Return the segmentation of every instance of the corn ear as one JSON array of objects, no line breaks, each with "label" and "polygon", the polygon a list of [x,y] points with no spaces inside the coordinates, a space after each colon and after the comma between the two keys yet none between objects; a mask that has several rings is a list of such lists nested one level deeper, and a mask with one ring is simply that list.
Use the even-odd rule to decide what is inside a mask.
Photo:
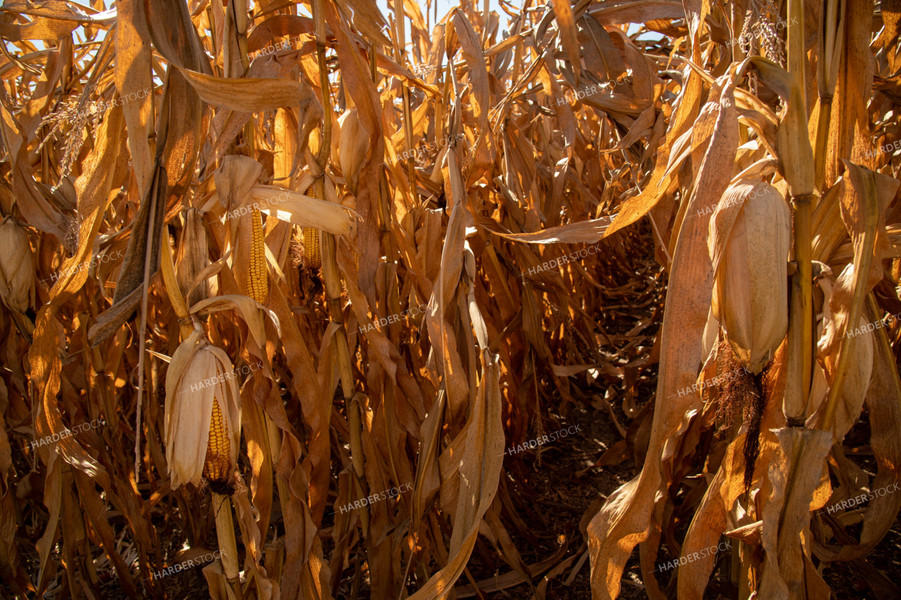
[{"label": "corn ear", "polygon": [[12,310],[23,313],[34,303],[34,286],[35,278],[32,251],[25,231],[14,222],[10,217],[6,217],[0,224],[0,296],[5,304]]},{"label": "corn ear", "polygon": [[361,124],[356,108],[345,111],[338,120],[340,129],[339,152],[338,160],[341,171],[350,190],[357,193],[359,169],[365,157],[369,142],[369,133]]},{"label": "corn ear", "polygon": [[308,227],[303,227],[304,264],[308,268],[319,269],[321,266],[321,246],[319,233],[319,229]]},{"label": "corn ear", "polygon": [[255,208],[250,215],[252,222],[252,242],[250,250],[250,270],[248,284],[251,298],[264,305],[268,299],[268,277],[265,244],[265,236],[262,221],[262,213]]},{"label": "corn ear", "polygon": [[229,456],[228,424],[223,415],[218,399],[214,395],[209,431],[209,437],[203,469],[203,476],[212,481],[226,482],[231,474],[231,468]]},{"label": "corn ear", "polygon": [[173,489],[187,483],[199,485],[204,476],[213,481],[227,482],[235,468],[240,437],[241,419],[240,401],[233,365],[224,351],[211,345],[200,331],[195,330],[176,350],[172,357],[166,376],[166,398],[164,422],[167,463]]},{"label": "corn ear", "polygon": [[196,208],[188,207],[185,214],[185,223],[178,249],[176,260],[176,272],[177,280],[180,290],[185,296],[188,307],[209,297],[209,283],[205,280],[198,282],[196,287],[192,287],[199,273],[210,264],[208,242],[203,213]]},{"label": "corn ear", "polygon": [[781,195],[774,187],[749,180],[740,180],[727,189],[710,222],[709,248],[716,267],[712,306],[713,317],[719,320],[736,357],[743,366],[754,373],[759,373],[784,338],[788,325],[788,297],[787,264],[791,241],[791,222],[789,210]]}]

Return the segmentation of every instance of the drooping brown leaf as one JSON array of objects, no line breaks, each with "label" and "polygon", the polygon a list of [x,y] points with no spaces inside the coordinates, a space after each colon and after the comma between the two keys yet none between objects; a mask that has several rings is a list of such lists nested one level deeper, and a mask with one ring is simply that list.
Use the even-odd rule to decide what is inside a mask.
[{"label": "drooping brown leaf", "polygon": [[[589,526],[589,545],[592,563],[592,593],[594,598],[612,598],[618,594],[621,574],[632,548],[648,536],[652,527],[659,527],[659,512],[654,507],[655,497],[670,484],[664,479],[663,468],[672,455],[665,452],[673,437],[678,434],[683,416],[697,401],[697,394],[676,395],[676,391],[693,385],[696,371],[701,361],[701,341],[710,303],[713,273],[705,242],[708,217],[689,220],[681,231],[674,255],[663,325],[659,383],[650,444],[645,464],[640,475],[611,495]],[[706,214],[725,190],[731,177],[731,165],[738,142],[737,120],[731,86],[726,84],[716,101],[719,116],[687,210]]]}]

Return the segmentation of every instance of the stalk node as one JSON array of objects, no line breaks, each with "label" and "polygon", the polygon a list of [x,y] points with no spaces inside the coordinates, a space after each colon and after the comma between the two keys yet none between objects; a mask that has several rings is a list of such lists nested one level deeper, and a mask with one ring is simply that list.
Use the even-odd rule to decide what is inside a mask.
[{"label": "stalk node", "polygon": [[792,417],[786,416],[786,422],[787,426],[791,428],[804,428],[806,420],[802,417]]}]

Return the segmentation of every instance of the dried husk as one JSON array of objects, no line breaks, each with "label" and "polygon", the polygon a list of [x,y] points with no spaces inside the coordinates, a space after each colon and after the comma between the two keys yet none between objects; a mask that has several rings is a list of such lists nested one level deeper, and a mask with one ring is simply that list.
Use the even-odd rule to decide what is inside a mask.
[{"label": "dried husk", "polygon": [[338,120],[340,127],[339,156],[339,163],[342,173],[349,188],[355,193],[358,187],[359,169],[368,150],[370,134],[362,125],[356,108],[352,108],[344,113]]},{"label": "dried husk", "polygon": [[209,286],[206,280],[196,281],[197,276],[209,265],[209,249],[206,229],[204,225],[204,213],[190,206],[185,212],[185,223],[178,249],[178,255],[176,259],[176,273],[179,286],[186,298],[188,307],[209,296]]},{"label": "dried husk", "polygon": [[0,224],[0,294],[5,304],[13,310],[24,313],[34,302],[34,289],[35,275],[32,252],[25,231],[14,222],[11,218],[7,216]]},{"label": "dried husk", "polygon": [[223,417],[228,425],[229,457],[232,472],[236,464],[240,437],[241,419],[240,398],[235,380],[236,374],[233,365],[224,351],[210,344],[200,331],[195,331],[190,337],[179,345],[172,357],[166,377],[165,431],[166,457],[173,489],[187,483],[200,485],[209,442],[209,433],[214,400],[219,402]]},{"label": "dried husk", "polygon": [[[773,186],[742,179],[732,185],[723,196],[710,222],[709,248],[716,271],[712,305],[713,314],[720,322],[737,359],[753,373],[759,373],[785,336],[788,324],[788,294],[787,261],[791,245],[791,219],[789,210],[780,193]],[[734,213],[734,223],[728,226]],[[735,215],[735,206],[740,207]]]}]

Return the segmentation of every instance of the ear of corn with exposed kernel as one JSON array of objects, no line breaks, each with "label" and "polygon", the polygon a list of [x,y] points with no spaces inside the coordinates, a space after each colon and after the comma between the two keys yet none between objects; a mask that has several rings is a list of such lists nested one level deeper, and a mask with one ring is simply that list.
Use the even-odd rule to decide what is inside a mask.
[{"label": "ear of corn with exposed kernel", "polygon": [[317,228],[303,227],[304,262],[306,267],[317,269],[321,267],[321,249],[319,231]]},{"label": "ear of corn with exposed kernel", "polygon": [[[713,256],[717,247],[722,249],[715,277],[712,306],[714,317],[718,319],[737,359],[753,373],[759,373],[784,338],[788,327],[788,295],[787,262],[791,244],[791,218],[789,209],[779,192],[772,186],[749,180],[741,180],[728,188],[710,221],[710,249]],[[734,216],[734,221],[730,228],[727,224]]]},{"label": "ear of corn with exposed kernel", "polygon": [[204,476],[211,482],[228,483],[236,467],[241,425],[240,397],[238,391],[235,369],[225,352],[211,345],[199,330],[179,345],[171,360],[166,377],[165,434],[167,464],[173,489],[188,482],[198,486]]},{"label": "ear of corn with exposed kernel", "polygon": [[27,235],[24,230],[8,216],[0,224],[0,296],[5,304],[13,310],[24,313],[34,301],[34,272],[33,257]]},{"label": "ear of corn with exposed kernel", "polygon": [[252,242],[250,250],[250,272],[248,280],[248,285],[251,297],[261,304],[265,304],[268,299],[268,276],[265,243],[265,235],[262,222],[262,213],[255,208],[250,215],[252,222]]},{"label": "ear of corn with exposed kernel", "polygon": [[212,481],[227,482],[231,472],[230,454],[228,430],[228,422],[224,417],[218,399],[214,397],[209,432],[209,437],[203,469],[203,476]]}]

